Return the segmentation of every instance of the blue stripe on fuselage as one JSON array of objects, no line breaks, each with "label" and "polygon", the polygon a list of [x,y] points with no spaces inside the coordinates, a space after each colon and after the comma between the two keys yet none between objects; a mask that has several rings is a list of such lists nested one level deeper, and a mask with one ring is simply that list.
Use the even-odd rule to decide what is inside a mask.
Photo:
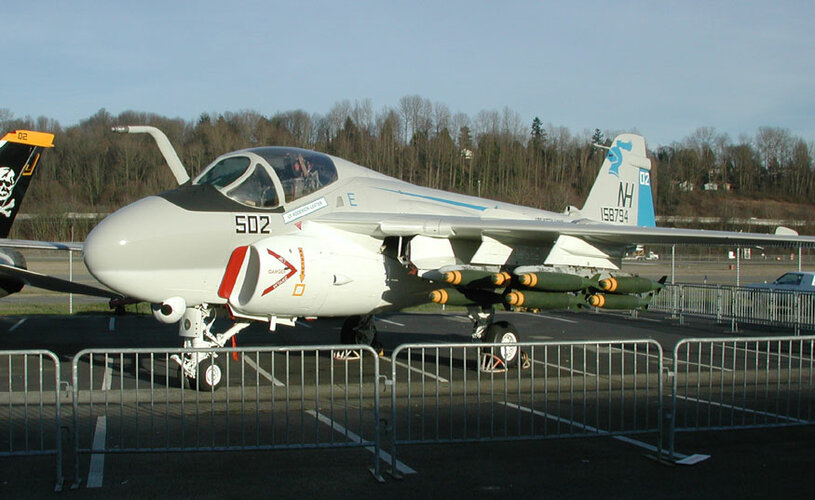
[{"label": "blue stripe on fuselage", "polygon": [[486,207],[443,198],[406,192],[399,190],[378,187],[375,189],[378,189],[403,195],[426,199],[452,205],[464,207],[481,211],[488,209]]}]

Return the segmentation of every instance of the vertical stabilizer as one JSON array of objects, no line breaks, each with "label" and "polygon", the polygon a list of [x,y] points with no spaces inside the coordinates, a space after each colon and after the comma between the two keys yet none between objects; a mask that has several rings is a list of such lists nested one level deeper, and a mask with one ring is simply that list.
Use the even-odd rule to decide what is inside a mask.
[{"label": "vertical stabilizer", "polygon": [[[646,156],[645,140],[642,136],[631,134],[622,134],[616,137],[609,148],[596,180],[587,198],[582,210],[575,210],[571,206],[568,212],[572,217],[618,225],[634,225],[648,227],[655,227],[655,217],[650,179],[651,162]],[[624,251],[623,248],[604,248],[597,244],[591,244],[577,237],[562,235],[556,241],[544,264],[592,267],[603,269],[619,269]]]},{"label": "vertical stabilizer", "polygon": [[42,149],[53,147],[54,134],[23,130],[17,130],[5,134],[0,140],[0,237],[7,237],[39,160]]},{"label": "vertical stabilizer", "polygon": [[634,225],[648,227],[655,227],[655,217],[650,178],[651,161],[646,157],[645,139],[641,136],[633,134],[621,134],[615,138],[607,153],[596,180],[580,213],[584,217],[592,220],[622,225]]}]

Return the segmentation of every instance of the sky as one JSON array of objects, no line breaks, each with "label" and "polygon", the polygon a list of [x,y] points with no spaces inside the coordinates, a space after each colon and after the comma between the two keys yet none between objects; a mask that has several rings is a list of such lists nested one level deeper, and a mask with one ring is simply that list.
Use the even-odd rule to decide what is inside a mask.
[{"label": "sky", "polygon": [[401,96],[416,95],[474,118],[481,111],[513,110],[529,125],[534,117],[580,134],[599,128],[605,132],[637,132],[645,136],[650,148],[682,140],[700,127],[711,127],[737,141],[741,135],[753,136],[763,126],[780,127],[809,142],[815,142],[815,2],[807,1],[529,1],[308,1],[142,1],[137,2],[48,0],[36,2],[8,2],[2,7],[0,45],[4,48],[0,73],[1,106],[18,118],[46,116],[67,127],[104,109],[114,115],[132,109],[192,121],[202,114],[253,110],[265,115],[298,109],[326,115],[337,102],[370,100],[374,110],[397,107]]}]

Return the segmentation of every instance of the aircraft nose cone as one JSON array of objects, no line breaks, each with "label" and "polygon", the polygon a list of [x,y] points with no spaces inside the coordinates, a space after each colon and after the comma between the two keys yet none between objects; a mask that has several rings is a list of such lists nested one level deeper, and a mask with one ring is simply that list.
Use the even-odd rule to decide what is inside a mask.
[{"label": "aircraft nose cone", "polygon": [[144,293],[145,272],[162,261],[161,250],[162,245],[157,244],[156,235],[159,225],[166,222],[168,213],[173,207],[169,202],[157,197],[148,197],[121,209],[107,217],[91,231],[84,243],[84,259],[89,272],[100,282],[124,295],[145,300],[150,300],[149,294]]}]

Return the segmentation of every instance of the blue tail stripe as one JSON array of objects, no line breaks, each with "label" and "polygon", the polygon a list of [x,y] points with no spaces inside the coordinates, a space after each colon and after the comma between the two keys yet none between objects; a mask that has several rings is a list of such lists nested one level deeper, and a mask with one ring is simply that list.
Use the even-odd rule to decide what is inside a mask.
[{"label": "blue tail stripe", "polygon": [[655,215],[650,180],[650,174],[648,170],[644,169],[639,169],[639,180],[638,203],[637,225],[644,227],[655,227]]}]

